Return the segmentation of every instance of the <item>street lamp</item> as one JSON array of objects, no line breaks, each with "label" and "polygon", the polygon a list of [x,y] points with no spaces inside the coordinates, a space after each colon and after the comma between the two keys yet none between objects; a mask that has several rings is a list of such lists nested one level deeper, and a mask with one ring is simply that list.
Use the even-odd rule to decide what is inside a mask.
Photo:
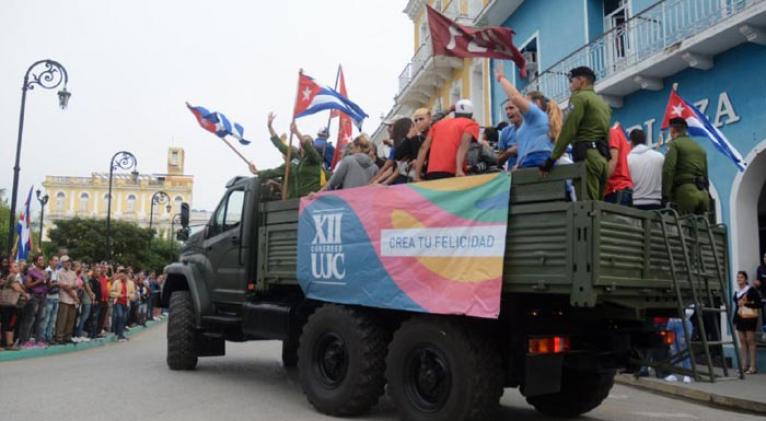
[{"label": "street lamp", "polygon": [[40,250],[42,253],[42,244],[44,225],[43,227],[44,221],[44,208],[47,203],[49,199],[49,195],[47,194],[41,196],[41,190],[37,189],[36,192],[36,196],[41,208],[40,213],[40,227],[39,244]]},{"label": "street lamp", "polygon": [[112,258],[111,241],[111,212],[112,192],[113,174],[114,170],[119,169],[127,170],[132,169],[131,176],[135,182],[138,178],[137,165],[137,159],[132,153],[125,151],[121,151],[114,154],[110,161],[108,185],[108,193],[107,204],[108,202],[106,223],[107,227],[107,241],[106,252],[107,258],[110,262]]},{"label": "street lamp", "polygon": [[17,142],[11,198],[7,251],[7,255],[11,254],[13,243],[15,227],[15,216],[17,200],[18,186],[20,167],[20,160],[23,130],[26,96],[28,90],[32,90],[37,86],[46,89],[55,89],[63,83],[63,88],[58,92],[59,106],[63,109],[65,109],[72,94],[65,89],[68,82],[68,75],[66,69],[59,63],[53,60],[45,59],[33,63],[27,70],[25,74],[23,83]]},{"label": "street lamp", "polygon": [[171,208],[169,195],[163,191],[157,191],[152,195],[150,209],[150,218],[149,229],[153,228],[152,227],[153,221],[153,209],[155,204],[159,205],[163,203],[167,203],[166,207],[169,213]]}]

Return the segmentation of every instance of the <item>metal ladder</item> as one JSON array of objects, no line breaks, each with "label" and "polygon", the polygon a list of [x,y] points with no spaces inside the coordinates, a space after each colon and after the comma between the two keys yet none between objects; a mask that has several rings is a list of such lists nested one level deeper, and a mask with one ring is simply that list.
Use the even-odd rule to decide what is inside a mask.
[{"label": "metal ladder", "polygon": [[[716,333],[721,334],[720,318],[721,314],[725,315],[729,331],[733,333],[730,304],[727,295],[727,279],[715,241],[712,227],[706,216],[692,215],[682,218],[689,221],[688,227],[683,226],[682,219],[674,209],[660,209],[658,213],[669,262],[671,276],[676,297],[678,317],[682,320],[686,349],[682,349],[671,356],[667,364],[663,364],[663,368],[671,372],[693,376],[696,381],[706,380],[714,383],[717,378],[728,377],[729,373],[721,354],[723,377],[716,373],[710,348],[733,344],[740,379],[745,377],[739,358],[739,345],[733,337],[730,341],[709,340],[704,316],[711,313],[718,315],[714,319]],[[683,257],[683,265],[686,276],[683,280],[676,269],[675,259],[665,215],[670,216],[677,230],[679,243]],[[685,309],[693,304],[700,341],[694,341],[685,321]],[[722,295],[723,308],[716,304],[711,288],[711,277],[715,278]],[[711,274],[706,267],[703,250],[708,245],[716,268]],[[700,369],[696,360],[697,351],[700,347],[704,356],[705,370]],[[688,284],[688,288],[691,294],[690,300],[685,297],[681,286],[684,281]],[[690,359],[691,370],[684,369],[675,364]],[[700,224],[706,233],[707,245],[700,236]],[[686,232],[687,228],[691,230],[691,236],[687,239]],[[702,296],[698,290],[701,283],[704,289]]]}]

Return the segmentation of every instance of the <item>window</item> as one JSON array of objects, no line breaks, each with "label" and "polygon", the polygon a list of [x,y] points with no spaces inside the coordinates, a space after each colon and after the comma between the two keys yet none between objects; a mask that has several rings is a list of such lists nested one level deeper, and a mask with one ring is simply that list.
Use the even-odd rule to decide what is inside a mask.
[{"label": "window", "polygon": [[450,94],[450,105],[454,105],[461,99],[462,95],[462,79],[457,79],[453,82]]},{"label": "window", "polygon": [[474,118],[481,126],[484,122],[484,86],[483,86],[485,78],[484,67],[484,60],[479,59],[475,59],[474,64],[471,68],[471,98],[474,108]]},{"label": "window", "polygon": [[130,194],[127,199],[127,207],[126,211],[129,213],[133,213],[135,212],[136,200],[136,196],[132,194]]},{"label": "window", "polygon": [[420,26],[420,46],[418,47],[421,47],[428,41],[430,34],[428,25],[425,19],[424,19]]},{"label": "window", "polygon": [[79,210],[82,214],[88,211],[88,207],[89,197],[88,193],[84,192],[80,194]]},{"label": "window", "polygon": [[241,220],[243,210],[244,198],[244,190],[233,190],[224,198],[217,208],[214,216],[212,225],[209,229],[208,233],[208,237],[216,235],[238,226]]},{"label": "window", "polygon": [[630,47],[625,25],[630,16],[629,2],[626,0],[604,0],[604,24],[605,32],[608,32],[607,41],[611,46],[609,53],[609,58],[614,61],[625,58]]},{"label": "window", "polygon": [[62,192],[58,192],[56,195],[56,210],[59,212],[63,212],[65,209],[65,194]]},{"label": "window", "polygon": [[179,156],[178,151],[172,151],[171,154],[171,164],[177,166],[178,164],[178,160]]},{"label": "window", "polygon": [[181,208],[181,205],[183,201],[183,198],[180,196],[176,196],[174,200],[175,212],[180,212]]}]

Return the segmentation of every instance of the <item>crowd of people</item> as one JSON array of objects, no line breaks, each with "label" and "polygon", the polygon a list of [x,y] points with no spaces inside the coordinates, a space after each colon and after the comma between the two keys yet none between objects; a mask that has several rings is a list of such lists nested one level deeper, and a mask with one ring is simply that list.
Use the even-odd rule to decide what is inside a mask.
[{"label": "crowd of people", "polygon": [[[585,162],[587,191],[577,193],[590,200],[599,200],[645,210],[656,210],[672,206],[681,214],[704,214],[710,211],[710,203],[707,156],[705,150],[687,135],[687,122],[679,117],[669,119],[670,142],[664,155],[648,144],[644,130],[634,129],[626,136],[613,135],[612,122],[610,106],[593,91],[597,75],[588,67],[573,68],[568,75],[571,95],[563,113],[558,104],[540,92],[521,93],[505,76],[500,64],[495,71],[496,80],[508,97],[503,106],[508,121],[482,129],[474,118],[471,100],[458,100],[449,110],[450,116],[424,108],[418,109],[410,116],[398,116],[385,121],[389,137],[384,143],[389,152],[382,154],[364,133],[357,136],[343,152],[345,156],[332,171],[333,146],[329,143],[327,129],[320,130],[316,140],[301,133],[293,123],[290,130],[299,140],[299,147],[289,151],[285,135],[278,136],[273,127],[274,114],[269,115],[268,126],[272,142],[285,157],[290,156],[287,198],[295,198],[310,195],[318,191],[345,189],[369,185],[390,185],[536,167],[544,177],[557,165]],[[762,266],[755,284],[751,289],[744,271],[738,276],[739,288],[734,296],[735,322],[742,343],[743,361],[751,373],[755,371],[755,321],[742,315],[741,307],[753,308],[762,320],[766,310],[761,303],[766,303],[766,266]],[[286,171],[285,164],[275,169],[259,171],[252,164],[250,170],[278,189]],[[576,199],[571,183],[567,189],[569,199]]]},{"label": "crowd of people", "polygon": [[68,255],[53,256],[46,260],[40,253],[28,262],[3,259],[0,269],[0,328],[2,335],[0,342],[0,351],[38,348],[84,342],[114,334],[120,342],[128,341],[125,334],[127,330],[163,316],[160,306],[160,293],[165,276],[147,271],[135,270],[131,267],[114,266],[105,262],[92,264],[70,259]]}]

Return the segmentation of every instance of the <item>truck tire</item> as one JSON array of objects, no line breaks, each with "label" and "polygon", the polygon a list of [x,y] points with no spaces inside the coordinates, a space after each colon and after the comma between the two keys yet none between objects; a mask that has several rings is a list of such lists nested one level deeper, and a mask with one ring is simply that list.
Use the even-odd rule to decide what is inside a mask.
[{"label": "truck tire", "polygon": [[336,416],[355,416],[366,412],[373,407],[384,393],[385,379],[385,358],[389,337],[388,331],[373,317],[359,310],[339,305],[324,305],[315,311],[309,318],[300,337],[298,352],[299,376],[302,388],[310,403],[321,413]]},{"label": "truck tire", "polygon": [[550,417],[565,418],[577,417],[596,408],[607,398],[614,383],[615,372],[599,373],[563,369],[561,391],[557,393],[526,398],[528,402],[539,412]]},{"label": "truck tire", "polygon": [[167,364],[171,370],[191,370],[196,367],[198,359],[195,342],[195,319],[193,303],[189,291],[174,291],[170,299],[169,314],[167,333]]},{"label": "truck tire", "polygon": [[488,336],[467,325],[436,318],[418,317],[404,322],[394,335],[386,362],[387,366],[388,393],[397,408],[401,419],[407,421],[482,421],[494,419],[503,391],[503,373],[501,357],[498,348]]}]

